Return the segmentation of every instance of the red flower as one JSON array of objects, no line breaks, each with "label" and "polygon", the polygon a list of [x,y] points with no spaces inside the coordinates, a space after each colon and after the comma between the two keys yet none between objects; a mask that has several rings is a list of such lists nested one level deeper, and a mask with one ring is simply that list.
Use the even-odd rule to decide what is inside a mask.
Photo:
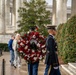
[{"label": "red flower", "polygon": [[[24,36],[22,36],[22,39],[19,43],[18,41],[19,46],[18,50],[21,54],[22,51],[24,59],[27,61],[35,62],[39,60],[43,59],[46,53],[45,46],[45,39],[41,34],[40,36],[39,32],[33,32],[35,31],[28,33],[29,34],[24,34]],[[31,39],[36,40],[35,42],[37,45],[37,49],[36,50],[32,49],[31,50],[30,43]]]}]

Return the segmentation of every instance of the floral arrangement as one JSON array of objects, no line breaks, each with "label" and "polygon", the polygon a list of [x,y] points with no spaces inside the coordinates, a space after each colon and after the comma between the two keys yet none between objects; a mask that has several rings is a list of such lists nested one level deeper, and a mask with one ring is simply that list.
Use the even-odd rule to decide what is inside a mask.
[{"label": "floral arrangement", "polygon": [[18,50],[19,52],[22,56],[27,62],[32,62],[32,63],[43,59],[44,58],[46,53],[45,42],[45,37],[44,39],[43,35],[39,34],[39,32],[31,31],[33,32],[30,32],[26,34],[25,33],[23,37],[22,35],[22,39],[18,42],[19,47]]}]

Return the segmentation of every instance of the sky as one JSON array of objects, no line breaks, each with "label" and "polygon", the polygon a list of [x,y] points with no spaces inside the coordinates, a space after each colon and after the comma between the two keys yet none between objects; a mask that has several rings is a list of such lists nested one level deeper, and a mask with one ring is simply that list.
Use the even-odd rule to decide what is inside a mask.
[{"label": "sky", "polygon": [[[52,0],[46,0],[46,2],[50,5],[52,5]],[[67,2],[67,6],[71,6],[71,0],[68,0]]]}]

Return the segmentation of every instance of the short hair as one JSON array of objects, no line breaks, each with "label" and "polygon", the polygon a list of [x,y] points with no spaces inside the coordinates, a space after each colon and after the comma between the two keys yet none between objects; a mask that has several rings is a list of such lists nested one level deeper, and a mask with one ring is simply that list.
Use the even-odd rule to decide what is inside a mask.
[{"label": "short hair", "polygon": [[31,31],[34,31],[37,27],[38,26],[30,26]]}]

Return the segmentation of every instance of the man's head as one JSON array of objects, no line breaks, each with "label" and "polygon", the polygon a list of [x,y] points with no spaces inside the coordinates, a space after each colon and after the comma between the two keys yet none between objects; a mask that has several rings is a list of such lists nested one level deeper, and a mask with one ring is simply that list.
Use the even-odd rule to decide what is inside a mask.
[{"label": "man's head", "polygon": [[38,28],[37,26],[32,26],[30,27],[31,31],[35,31],[36,30],[37,32]]},{"label": "man's head", "polygon": [[11,39],[15,39],[15,36],[13,35],[11,35]]},{"label": "man's head", "polygon": [[47,25],[48,32],[49,34],[56,35],[56,28],[55,27],[57,26],[53,25],[49,25],[48,27]]}]

